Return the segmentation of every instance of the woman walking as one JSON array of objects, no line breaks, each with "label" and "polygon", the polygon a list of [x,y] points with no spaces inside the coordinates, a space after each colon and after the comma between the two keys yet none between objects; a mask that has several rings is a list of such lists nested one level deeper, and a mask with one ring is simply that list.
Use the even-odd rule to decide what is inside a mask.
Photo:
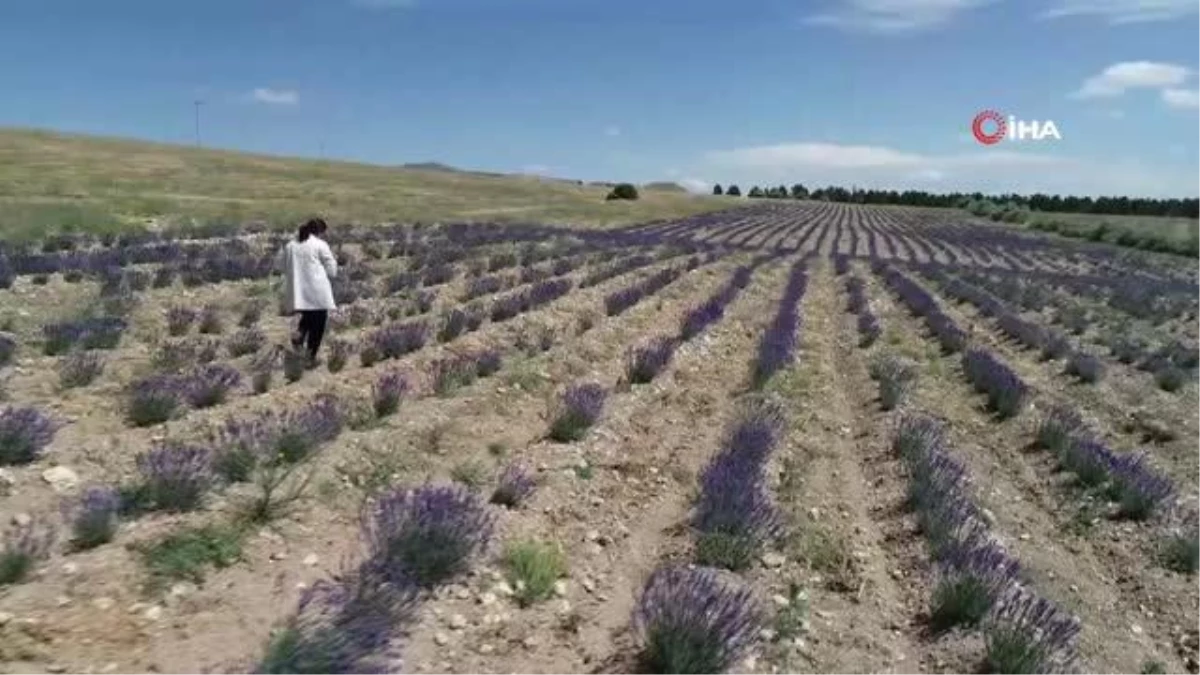
[{"label": "woman walking", "polygon": [[279,255],[276,266],[284,272],[284,305],[287,312],[300,314],[298,330],[292,339],[292,347],[297,350],[306,347],[310,364],[315,364],[318,351],[324,335],[329,311],[335,309],[331,280],[337,276],[338,270],[336,259],[328,245],[321,237],[327,229],[325,221],[319,218],[313,218],[300,227],[295,239],[287,243]]}]

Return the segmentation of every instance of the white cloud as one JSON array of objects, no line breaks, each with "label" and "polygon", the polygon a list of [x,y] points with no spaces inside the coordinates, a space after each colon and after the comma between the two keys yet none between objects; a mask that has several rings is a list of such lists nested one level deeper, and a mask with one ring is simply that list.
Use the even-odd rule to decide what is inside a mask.
[{"label": "white cloud", "polygon": [[1078,98],[1115,97],[1130,89],[1172,87],[1184,83],[1190,76],[1192,71],[1188,67],[1175,64],[1144,61],[1114,63],[1097,75],[1088,78],[1072,96]]},{"label": "white cloud", "polygon": [[691,170],[696,175],[719,176],[718,182],[736,182],[745,191],[750,184],[766,185],[800,183],[811,186],[836,185],[886,189],[929,189],[934,182],[937,190],[964,191],[1078,194],[1122,194],[1144,196],[1195,196],[1200,177],[1194,169],[1181,171],[1178,167],[1148,166],[1135,161],[1105,161],[1048,154],[1049,146],[1028,150],[977,146],[973,150],[940,155],[882,146],[802,142],[714,151],[705,154]]},{"label": "white cloud", "polygon": [[1161,91],[1161,96],[1164,102],[1169,106],[1177,108],[1200,108],[1200,91],[1190,89],[1166,88]]},{"label": "white cloud", "polygon": [[845,30],[875,33],[911,33],[945,26],[959,13],[987,4],[991,0],[838,0],[839,6],[832,11],[807,17],[806,24],[829,26]]},{"label": "white cloud", "polygon": [[621,135],[621,130],[618,126],[610,125],[604,129],[604,134],[609,137],[616,137]]},{"label": "white cloud", "polygon": [[1113,25],[1169,20],[1189,15],[1197,11],[1198,3],[1193,0],[1055,0],[1054,5],[1039,16],[1045,19],[1051,19],[1076,16],[1100,16]]},{"label": "white cloud", "polygon": [[251,96],[254,101],[261,103],[273,105],[296,105],[299,101],[299,94],[294,90],[284,90],[260,87],[253,90]]},{"label": "white cloud", "polygon": [[544,176],[550,174],[552,170],[549,166],[538,164],[533,164],[522,167],[521,173],[527,174]]}]

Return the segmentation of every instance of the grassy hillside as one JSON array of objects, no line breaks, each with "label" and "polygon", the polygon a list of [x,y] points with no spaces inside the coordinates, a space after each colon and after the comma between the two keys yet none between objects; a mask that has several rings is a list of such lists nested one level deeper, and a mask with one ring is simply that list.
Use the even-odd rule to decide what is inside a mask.
[{"label": "grassy hillside", "polygon": [[21,238],[65,230],[103,231],[194,220],[268,221],[292,222],[315,213],[338,220],[367,221],[501,220],[605,226],[680,216],[733,206],[729,201],[649,189],[637,203],[603,201],[607,188],[519,176],[492,176],[479,173],[378,166],[345,162],[275,157],[120,139],[101,138],[19,129],[0,129],[0,238]]}]

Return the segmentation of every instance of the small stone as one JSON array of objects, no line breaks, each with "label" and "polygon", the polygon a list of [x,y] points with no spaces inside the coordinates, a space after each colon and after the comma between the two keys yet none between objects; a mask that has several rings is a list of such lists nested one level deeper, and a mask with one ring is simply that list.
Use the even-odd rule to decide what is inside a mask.
[{"label": "small stone", "polygon": [[288,556],[286,552],[279,551],[271,553],[269,557],[271,561],[281,561],[286,560]]},{"label": "small stone", "polygon": [[483,643],[478,648],[478,652],[483,655],[488,655],[494,652],[495,649],[494,646],[489,643]]},{"label": "small stone", "polygon": [[15,514],[12,518],[12,523],[19,527],[28,527],[32,522],[32,518],[30,514],[22,512]]},{"label": "small stone", "polygon": [[163,612],[163,608],[155,604],[144,611],[143,615],[147,620],[156,621],[160,619]]},{"label": "small stone", "polygon": [[319,556],[314,553],[310,553],[302,561],[304,565],[309,567],[316,566],[319,562]]},{"label": "small stone", "polygon": [[1069,587],[1069,588],[1071,592],[1078,593],[1079,589],[1077,585],[1072,583]]},{"label": "small stone", "polygon": [[529,636],[522,641],[522,645],[528,650],[533,650],[539,645],[539,641],[536,636]]},{"label": "small stone", "polygon": [[61,664],[53,663],[46,666],[46,670],[51,673],[64,673],[68,670],[66,666]]},{"label": "small stone", "polygon": [[97,610],[106,611],[112,608],[115,604],[115,600],[109,597],[99,597],[92,600],[92,604]]},{"label": "small stone", "polygon": [[515,590],[506,582],[501,581],[492,587],[492,592],[501,597],[511,597],[515,594]]},{"label": "small stone", "polygon": [[485,606],[489,606],[495,604],[497,600],[496,594],[489,592],[484,592],[478,596],[477,600],[480,605]]},{"label": "small stone", "polygon": [[62,570],[63,574],[68,576],[72,576],[78,573],[78,565],[73,562],[67,562],[62,565]]},{"label": "small stone", "polygon": [[902,570],[898,568],[891,570],[891,574],[893,578],[898,579],[903,578],[904,574]]},{"label": "small stone", "polygon": [[119,666],[116,662],[109,662],[102,667],[101,670],[102,673],[109,673],[114,672],[118,670]]},{"label": "small stone", "polygon": [[1130,628],[1133,634],[1137,635],[1141,635],[1144,631],[1143,627],[1138,624],[1132,624]]},{"label": "small stone", "polygon": [[774,552],[769,552],[764,554],[761,558],[762,563],[767,567],[772,569],[781,567],[786,563],[786,558],[781,554]]},{"label": "small stone", "polygon": [[16,485],[16,478],[12,471],[6,468],[0,468],[0,488],[8,488]]},{"label": "small stone", "polygon": [[776,631],[772,629],[768,628],[762,628],[759,633],[761,639],[768,642],[773,640],[776,636]]},{"label": "small stone", "polygon": [[71,469],[64,466],[56,466],[45,470],[42,474],[42,478],[46,483],[50,484],[53,489],[58,492],[68,491],[76,487],[79,483],[79,476]]},{"label": "small stone", "polygon": [[786,607],[790,605],[790,602],[788,598],[781,594],[774,594],[771,599],[774,604],[779,607]]},{"label": "small stone", "polygon": [[467,627],[468,623],[465,617],[460,614],[455,614],[450,617],[448,624],[451,629],[457,630],[461,630]]},{"label": "small stone", "polygon": [[436,645],[441,646],[446,646],[450,641],[450,635],[440,631],[435,633],[434,638],[433,638]]},{"label": "small stone", "polygon": [[595,583],[591,578],[585,578],[581,581],[581,585],[587,593],[594,593],[596,589]]},{"label": "small stone", "polygon": [[1023,533],[1019,535],[1019,539],[1022,541],[1026,541],[1030,540],[1031,536],[1031,535],[1027,533]]},{"label": "small stone", "polygon": [[183,598],[193,593],[198,589],[194,583],[186,582],[179,582],[172,585],[169,591],[169,596],[176,598]]},{"label": "small stone", "polygon": [[989,525],[995,525],[996,519],[994,513],[990,510],[986,508],[983,508],[980,510],[982,519]]},{"label": "small stone", "polygon": [[817,520],[820,516],[820,509],[816,507],[811,507],[808,512],[809,515],[812,520]]},{"label": "small stone", "polygon": [[559,580],[554,583],[553,591],[555,595],[559,597],[566,597],[568,590],[567,582],[564,580]]},{"label": "small stone", "polygon": [[0,612],[0,627],[4,626],[11,622],[15,618],[14,615],[8,612]]},{"label": "small stone", "polygon": [[599,496],[593,496],[590,501],[592,506],[602,506],[604,503],[604,499]]},{"label": "small stone", "polygon": [[601,536],[599,530],[589,530],[585,536],[585,540],[589,542],[597,542]]},{"label": "small stone", "polygon": [[65,607],[71,605],[71,599],[65,595],[61,595],[56,598],[56,603],[58,607]]}]

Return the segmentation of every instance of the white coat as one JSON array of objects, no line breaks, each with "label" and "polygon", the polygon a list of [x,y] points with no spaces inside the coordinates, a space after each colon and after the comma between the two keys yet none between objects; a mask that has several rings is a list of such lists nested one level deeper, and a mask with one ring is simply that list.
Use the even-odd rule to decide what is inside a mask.
[{"label": "white coat", "polygon": [[291,240],[280,252],[276,261],[277,268],[283,272],[285,281],[283,302],[287,310],[292,312],[311,310],[332,310],[336,308],[330,279],[337,277],[338,269],[336,259],[327,243],[318,237],[310,235],[304,242]]}]

